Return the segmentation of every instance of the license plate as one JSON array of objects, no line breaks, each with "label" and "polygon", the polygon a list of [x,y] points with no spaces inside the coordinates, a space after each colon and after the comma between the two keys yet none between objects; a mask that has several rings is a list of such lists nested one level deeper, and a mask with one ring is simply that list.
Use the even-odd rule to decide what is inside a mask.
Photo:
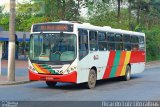
[{"label": "license plate", "polygon": [[53,77],[46,77],[46,80],[53,80]]}]

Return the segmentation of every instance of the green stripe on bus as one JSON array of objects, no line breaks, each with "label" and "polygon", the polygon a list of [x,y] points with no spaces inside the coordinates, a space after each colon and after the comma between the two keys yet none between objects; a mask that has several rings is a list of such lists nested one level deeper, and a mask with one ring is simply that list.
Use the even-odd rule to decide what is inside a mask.
[{"label": "green stripe on bus", "polygon": [[115,76],[117,70],[120,59],[121,51],[117,50],[119,51],[116,51],[116,54],[114,59],[114,63],[112,67],[111,74],[110,72],[110,77],[115,77]]},{"label": "green stripe on bus", "polygon": [[59,74],[57,72],[47,65],[43,65],[41,64],[42,67],[47,70],[52,74]]}]

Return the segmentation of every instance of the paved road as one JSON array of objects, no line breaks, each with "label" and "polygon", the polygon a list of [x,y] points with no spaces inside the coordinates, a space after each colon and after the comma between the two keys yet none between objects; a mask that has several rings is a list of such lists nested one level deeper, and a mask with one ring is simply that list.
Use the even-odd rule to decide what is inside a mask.
[{"label": "paved road", "polygon": [[120,101],[127,100],[135,100],[133,101],[139,100],[137,101],[144,100],[153,100],[159,100],[160,102],[160,66],[154,66],[152,67],[147,67],[147,68],[143,73],[134,75],[130,81],[122,81],[119,79],[112,79],[100,81],[98,81],[96,88],[92,90],[86,89],[81,85],[77,85],[64,83],[58,83],[58,85],[54,88],[48,88],[46,84],[43,82],[35,82],[18,85],[0,86],[0,100],[3,101],[9,100],[12,101],[112,101],[116,100]]}]

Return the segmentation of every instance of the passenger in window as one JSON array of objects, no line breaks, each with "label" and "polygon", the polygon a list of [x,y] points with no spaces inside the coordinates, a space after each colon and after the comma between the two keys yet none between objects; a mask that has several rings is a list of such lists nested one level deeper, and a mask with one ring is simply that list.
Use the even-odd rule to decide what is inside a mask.
[{"label": "passenger in window", "polygon": [[110,44],[108,48],[110,49],[108,50],[115,50],[115,48],[113,44]]},{"label": "passenger in window", "polygon": [[138,49],[138,45],[133,45],[132,51],[133,50],[134,51],[138,51],[139,47]]},{"label": "passenger in window", "polygon": [[70,44],[73,44],[71,43],[70,43],[68,39],[67,38],[64,42],[63,51],[74,51],[74,46]]},{"label": "passenger in window", "polygon": [[44,45],[43,54],[49,55],[50,51],[50,46],[48,45],[50,45],[48,41],[46,40],[44,40]]},{"label": "passenger in window", "polygon": [[123,44],[120,44],[120,50],[123,50]]},{"label": "passenger in window", "polygon": [[99,44],[99,50],[106,50],[103,44]]}]

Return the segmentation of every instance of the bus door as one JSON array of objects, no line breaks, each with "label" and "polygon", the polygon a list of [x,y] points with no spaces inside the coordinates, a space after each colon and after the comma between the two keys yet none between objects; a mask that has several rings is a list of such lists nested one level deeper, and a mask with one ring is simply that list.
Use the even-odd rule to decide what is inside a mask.
[{"label": "bus door", "polygon": [[89,64],[88,66],[89,62],[89,57],[88,52],[89,54],[88,38],[88,31],[84,29],[78,29],[78,46],[79,44],[78,48],[79,46],[78,51],[79,55],[78,70],[78,81],[83,82],[85,82],[87,80],[88,76],[87,74],[89,70]]}]

